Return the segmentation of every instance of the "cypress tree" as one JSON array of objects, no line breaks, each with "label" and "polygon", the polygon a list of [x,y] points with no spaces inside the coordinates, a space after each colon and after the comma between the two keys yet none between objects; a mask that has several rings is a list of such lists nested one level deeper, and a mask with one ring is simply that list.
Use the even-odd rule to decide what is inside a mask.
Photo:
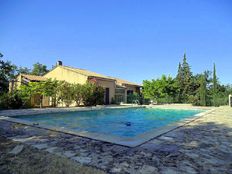
[{"label": "cypress tree", "polygon": [[217,81],[216,70],[216,66],[214,62],[213,73],[213,105],[216,106],[216,102],[217,88]]},{"label": "cypress tree", "polygon": [[207,93],[206,86],[206,78],[204,74],[202,76],[201,74],[200,83],[199,93],[200,99],[200,105],[202,106],[206,106],[206,91]]}]

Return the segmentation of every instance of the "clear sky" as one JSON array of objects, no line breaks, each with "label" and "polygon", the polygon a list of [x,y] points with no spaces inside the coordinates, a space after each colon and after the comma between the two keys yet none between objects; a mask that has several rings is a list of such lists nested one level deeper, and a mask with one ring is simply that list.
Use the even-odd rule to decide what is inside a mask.
[{"label": "clear sky", "polygon": [[82,68],[90,70],[107,75],[123,78],[135,82],[142,83],[142,80],[156,78],[164,74],[175,76],[177,70],[178,64],[182,59],[184,52],[186,52],[188,60],[192,68],[193,73],[200,73],[207,69],[211,70],[215,61],[218,75],[222,83],[232,83],[232,0],[133,0],[65,0],[61,1],[57,0],[0,0],[0,52],[4,54],[5,59],[9,60],[16,65],[31,67],[33,63],[39,62],[45,64],[50,68],[54,65],[57,60],[62,60],[64,65]]}]

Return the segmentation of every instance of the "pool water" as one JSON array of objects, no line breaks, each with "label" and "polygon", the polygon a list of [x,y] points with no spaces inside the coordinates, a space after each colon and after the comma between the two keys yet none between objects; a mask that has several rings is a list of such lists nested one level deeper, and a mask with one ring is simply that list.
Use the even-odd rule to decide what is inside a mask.
[{"label": "pool water", "polygon": [[189,118],[201,112],[200,110],[179,110],[165,109],[143,108],[131,108],[127,109],[112,109],[89,111],[82,111],[61,113],[57,113],[34,115],[20,116],[16,116],[16,118],[41,124],[63,128],[78,132],[81,131],[85,131],[94,133],[112,135],[122,137],[133,137],[155,129],[159,128],[186,118]]}]

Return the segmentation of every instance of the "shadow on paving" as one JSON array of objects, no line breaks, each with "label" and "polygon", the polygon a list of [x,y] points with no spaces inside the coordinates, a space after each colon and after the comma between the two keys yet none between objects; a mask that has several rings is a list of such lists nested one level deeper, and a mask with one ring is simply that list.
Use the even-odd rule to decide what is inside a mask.
[{"label": "shadow on paving", "polygon": [[[89,159],[87,164],[83,163],[83,165],[87,165],[99,168],[109,173],[181,173],[186,173],[223,174],[232,173],[232,128],[228,127],[224,124],[217,124],[213,122],[202,123],[197,121],[194,121],[198,124],[192,125],[186,125],[163,135],[135,148],[128,148],[103,142],[60,133],[45,130],[16,124],[8,123],[4,127],[0,133],[6,136],[20,136],[25,137],[26,135],[33,136],[40,136],[40,138],[49,140],[47,143],[57,147],[64,151],[72,151],[80,159]],[[50,163],[46,163],[47,160],[42,160],[35,158],[34,162],[41,166],[46,165],[53,165]],[[3,160],[1,154],[1,159],[0,166],[5,163],[14,165],[14,163],[21,164],[17,160],[13,163],[9,162],[13,159]],[[34,150],[26,156],[24,156],[25,160],[31,165],[31,159],[34,155]],[[39,168],[33,168],[33,170],[39,170]],[[0,126],[4,126],[1,122]],[[79,164],[78,160],[75,164]]]},{"label": "shadow on paving", "polygon": [[47,174],[68,174],[77,173],[90,174],[94,173],[98,174],[102,174],[105,173],[101,171],[90,167],[82,166],[66,158],[62,157],[57,157],[57,156],[44,151],[40,151],[27,145],[23,145],[23,150],[18,154],[11,154],[10,152],[21,143],[14,142],[5,138],[1,136],[0,137],[0,173],[3,174],[42,174],[40,173]]},{"label": "shadow on paving", "polygon": [[188,126],[182,127],[165,134],[164,135],[154,139],[147,143],[136,148],[129,150],[126,154],[122,154],[122,156],[118,157],[118,162],[127,161],[130,165],[137,166],[141,164],[149,165],[158,168],[157,173],[205,173],[203,174],[212,173],[218,174],[221,173],[232,173],[232,128],[228,127],[224,124],[217,124],[213,122],[206,123],[198,123],[198,125]]}]

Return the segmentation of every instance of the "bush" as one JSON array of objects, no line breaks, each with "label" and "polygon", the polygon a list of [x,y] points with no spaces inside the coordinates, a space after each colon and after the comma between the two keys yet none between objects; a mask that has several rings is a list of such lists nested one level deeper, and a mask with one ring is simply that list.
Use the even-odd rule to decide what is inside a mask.
[{"label": "bush", "polygon": [[111,104],[116,104],[116,101],[114,97],[112,97],[111,100]]},{"label": "bush", "polygon": [[142,104],[143,102],[143,98],[140,94],[136,93],[132,93],[134,94],[128,94],[127,97],[127,103],[133,103]]},{"label": "bush", "polygon": [[189,96],[188,97],[188,103],[190,103],[195,106],[200,106],[200,101],[198,96],[197,95],[193,96],[195,95],[191,95]]},{"label": "bush", "polygon": [[17,109],[22,107],[23,105],[22,99],[20,97],[17,92],[14,92],[10,93],[3,93],[0,97],[0,109]]},{"label": "bush", "polygon": [[76,106],[80,106],[82,99],[82,93],[83,89],[81,84],[74,84],[72,85],[73,95],[73,99],[76,103]]},{"label": "bush", "polygon": [[87,83],[82,86],[82,99],[85,106],[91,106],[104,104],[104,88],[100,86],[98,86],[95,84],[91,83]]},{"label": "bush", "polygon": [[228,100],[228,96],[224,96],[222,93],[221,95],[219,94],[214,98],[216,99],[212,101],[212,102],[214,106],[219,107],[217,106],[227,105],[229,101]]},{"label": "bush", "polygon": [[173,97],[169,96],[164,96],[166,97],[162,97],[157,99],[157,103],[162,104],[169,104],[174,103],[174,101]]},{"label": "bush", "polygon": [[6,93],[2,93],[0,96],[0,109],[7,109],[8,107],[8,94]]},{"label": "bush", "polygon": [[74,93],[73,86],[69,83],[64,81],[64,82],[61,83],[59,89],[59,99],[63,102],[64,102],[66,107],[69,107],[72,103],[74,99]]},{"label": "bush", "polygon": [[94,86],[94,92],[93,96],[94,94],[94,99],[95,105],[100,105],[104,104],[104,88],[100,86]]}]

